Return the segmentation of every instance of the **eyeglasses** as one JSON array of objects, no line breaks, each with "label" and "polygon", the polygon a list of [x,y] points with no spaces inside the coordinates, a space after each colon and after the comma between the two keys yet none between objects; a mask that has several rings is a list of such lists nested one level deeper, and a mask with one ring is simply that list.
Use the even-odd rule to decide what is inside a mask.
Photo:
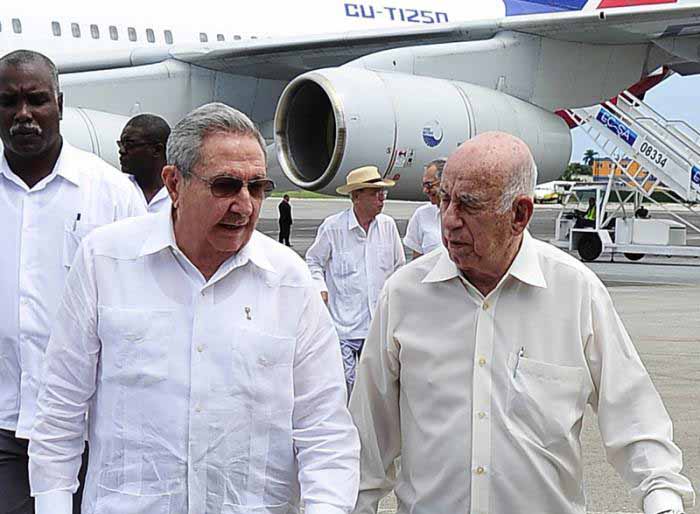
[{"label": "eyeglasses", "polygon": [[229,198],[238,194],[245,185],[251,196],[257,198],[263,198],[273,191],[275,186],[273,181],[269,179],[256,179],[249,181],[244,181],[238,178],[227,175],[221,175],[210,179],[201,176],[190,171],[187,175],[191,175],[206,183],[209,187],[211,192],[214,197],[225,198]]},{"label": "eyeglasses", "polygon": [[153,145],[157,143],[151,142],[146,141],[142,142],[129,140],[116,140],[116,144],[120,150],[127,152],[141,146]]},{"label": "eyeglasses", "polygon": [[427,181],[422,183],[422,188],[425,189],[431,189],[436,185],[438,184],[438,181]]}]

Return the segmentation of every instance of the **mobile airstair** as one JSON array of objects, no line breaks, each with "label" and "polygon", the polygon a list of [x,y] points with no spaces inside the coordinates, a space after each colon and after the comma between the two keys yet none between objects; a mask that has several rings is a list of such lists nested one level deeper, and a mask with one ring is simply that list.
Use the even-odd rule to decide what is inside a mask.
[{"label": "mobile airstair", "polygon": [[[597,214],[593,222],[581,223],[581,217],[566,211],[566,203],[558,218],[554,243],[571,251],[577,251],[583,260],[595,260],[604,252],[621,252],[634,261],[646,254],[674,256],[700,257],[700,247],[686,245],[686,235],[688,230],[700,233],[700,227],[690,221],[687,214],[700,213],[700,133],[684,121],[668,120],[628,91],[623,91],[618,97],[601,105],[568,110],[567,114],[615,164],[620,173],[613,172],[601,183],[573,188],[571,196],[577,200],[587,191],[590,197],[595,197]],[[655,212],[665,212],[670,219],[658,219],[656,215],[651,218],[643,202],[656,205]],[[663,197],[665,202],[659,202],[658,197]]]}]

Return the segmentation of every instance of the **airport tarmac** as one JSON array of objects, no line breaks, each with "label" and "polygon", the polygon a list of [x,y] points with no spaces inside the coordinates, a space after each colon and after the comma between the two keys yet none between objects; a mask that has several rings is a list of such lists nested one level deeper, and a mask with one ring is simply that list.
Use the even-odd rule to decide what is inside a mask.
[{"label": "airport tarmac", "polygon": [[[675,440],[684,453],[684,474],[690,478],[696,489],[700,488],[700,286],[700,259],[651,257],[632,263],[621,256],[615,256],[614,261],[604,254],[600,260],[588,265],[608,286],[618,311],[634,342],[674,422]],[[582,438],[585,465],[584,476],[589,512],[610,514],[625,512],[641,512],[641,508],[633,504],[625,484],[606,461],[594,414],[590,409],[585,418]],[[349,206],[349,201],[340,199],[318,200],[292,199],[294,221],[291,240],[295,250],[302,256],[313,241],[318,227],[324,218]],[[537,206],[530,230],[535,237],[546,239],[553,237],[557,208],[548,206]],[[403,237],[408,218],[421,203],[386,201],[385,212],[395,218]],[[277,198],[270,198],[263,205],[259,229],[272,237],[277,237]],[[395,501],[391,495],[382,502],[380,514],[395,513]],[[700,236],[688,233],[689,243],[700,245]],[[687,510],[687,514],[700,514],[700,505]],[[691,218],[696,225],[700,224],[700,213]],[[662,216],[653,211],[652,216]],[[546,326],[542,334],[546,338]]]}]

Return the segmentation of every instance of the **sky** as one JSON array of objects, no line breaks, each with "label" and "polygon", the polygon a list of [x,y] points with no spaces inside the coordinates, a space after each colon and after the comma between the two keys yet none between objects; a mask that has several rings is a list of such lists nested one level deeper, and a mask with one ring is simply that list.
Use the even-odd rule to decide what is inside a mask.
[{"label": "sky", "polygon": [[[692,126],[700,130],[700,85],[700,76],[687,76],[673,75],[647,93],[645,101],[658,112],[668,119],[683,120],[687,122]],[[580,162],[586,149],[591,148],[600,152],[589,136],[579,129],[575,129],[572,133],[573,139],[571,162]]]}]

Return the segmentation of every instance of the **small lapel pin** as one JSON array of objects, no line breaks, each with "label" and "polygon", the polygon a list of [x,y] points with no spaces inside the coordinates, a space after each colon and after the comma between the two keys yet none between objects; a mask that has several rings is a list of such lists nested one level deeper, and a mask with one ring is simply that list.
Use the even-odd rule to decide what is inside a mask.
[{"label": "small lapel pin", "polygon": [[246,315],[246,319],[248,320],[252,320],[251,313],[251,309],[250,307],[246,307],[244,308]]}]

